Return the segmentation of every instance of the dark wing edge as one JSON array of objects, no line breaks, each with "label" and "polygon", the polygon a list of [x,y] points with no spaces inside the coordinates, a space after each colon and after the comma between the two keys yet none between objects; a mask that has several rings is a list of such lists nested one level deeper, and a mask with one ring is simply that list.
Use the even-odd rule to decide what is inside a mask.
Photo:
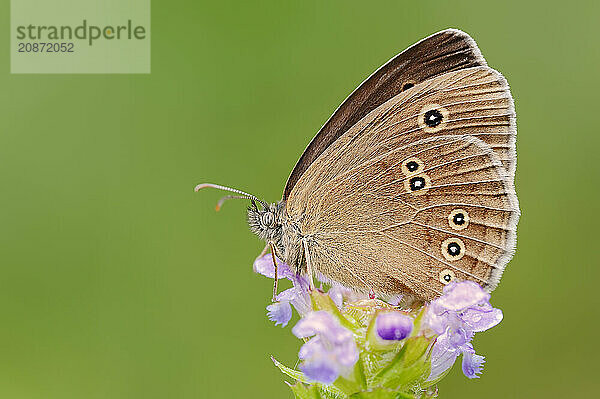
[{"label": "dark wing edge", "polygon": [[395,56],[372,74],[364,81],[345,99],[319,131],[306,148],[289,176],[283,195],[283,200],[287,199],[295,184],[310,165],[316,159],[336,140],[352,126],[377,107],[404,90],[410,90],[405,85],[410,84],[414,85],[436,76],[449,72],[477,66],[486,66],[487,64],[474,40],[466,33],[457,29],[447,29],[429,36],[414,44]]}]

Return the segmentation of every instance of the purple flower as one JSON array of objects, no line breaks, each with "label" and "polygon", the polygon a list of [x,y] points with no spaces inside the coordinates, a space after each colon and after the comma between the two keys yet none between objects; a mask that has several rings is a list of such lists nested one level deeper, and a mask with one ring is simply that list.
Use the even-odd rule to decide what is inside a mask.
[{"label": "purple flower", "polygon": [[376,332],[379,337],[385,340],[402,340],[409,336],[413,328],[413,320],[408,316],[397,311],[390,311],[388,312],[383,312],[378,315],[375,321]]},{"label": "purple flower", "polygon": [[476,283],[470,281],[456,282],[446,286],[441,297],[431,302],[430,306],[424,321],[425,325],[438,335],[436,342],[432,350],[431,373],[428,379],[434,380],[451,367],[459,355],[463,354],[463,373],[470,378],[477,378],[482,371],[484,360],[482,356],[476,355],[470,342],[476,332],[484,331],[496,325],[501,321],[503,316],[501,310],[492,307],[489,302],[490,296]]},{"label": "purple flower", "polygon": [[291,306],[293,305],[300,315],[302,316],[311,311],[311,305],[310,298],[307,292],[302,286],[295,286],[280,293],[276,297],[277,301],[267,306],[268,313],[267,315],[270,320],[275,322],[275,325],[280,325],[285,328],[292,316],[292,310]]},{"label": "purple flower", "polygon": [[479,378],[478,374],[480,374],[483,370],[484,357],[476,354],[471,344],[464,341],[466,337],[460,338],[460,335],[454,335],[454,338],[459,338],[458,341],[451,341],[452,336],[448,334],[443,334],[438,337],[432,350],[431,359],[431,371],[428,380],[430,381],[436,379],[440,376],[453,365],[460,354],[463,354],[462,367],[463,373],[469,378]]},{"label": "purple flower", "polygon": [[484,291],[479,285],[471,281],[462,281],[464,282],[452,283],[446,286],[441,297],[431,302],[429,310],[426,316],[426,323],[435,333],[440,334],[444,333],[448,327],[454,332],[459,333],[461,329],[471,334],[475,332],[484,331],[496,325],[501,321],[503,316],[501,310],[493,308],[489,303],[490,295]]},{"label": "purple flower", "polygon": [[302,361],[300,368],[308,379],[326,384],[331,384],[341,375],[348,376],[352,370],[359,357],[359,353],[351,331],[343,327],[335,317],[325,311],[310,312],[293,327],[292,332],[299,338],[313,337],[301,347],[298,355]]},{"label": "purple flower", "polygon": [[[267,315],[270,320],[275,322],[276,325],[286,326],[292,317],[292,307],[293,305],[301,316],[307,313],[311,310],[310,298],[307,291],[308,286],[308,282],[306,278],[295,274],[288,265],[277,258],[278,272],[278,279],[285,278],[291,280],[294,286],[278,294],[276,298],[277,302],[271,304],[267,306]],[[274,268],[271,255],[267,254],[257,259],[254,263],[253,267],[254,271],[270,278],[274,278]]]}]

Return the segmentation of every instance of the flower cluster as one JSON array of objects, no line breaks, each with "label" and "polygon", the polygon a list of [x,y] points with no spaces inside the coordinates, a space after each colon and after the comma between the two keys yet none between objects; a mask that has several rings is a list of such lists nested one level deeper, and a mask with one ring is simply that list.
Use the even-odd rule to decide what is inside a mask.
[{"label": "flower cluster", "polygon": [[[327,293],[320,289],[309,292],[307,279],[297,275],[284,263],[278,260],[278,278],[291,280],[293,286],[277,295],[275,302],[267,306],[268,316],[277,325],[286,326],[292,317],[294,307],[301,318],[292,329],[293,334],[305,342],[299,350],[299,370],[292,369],[273,359],[282,372],[296,381],[289,385],[297,398],[378,398],[383,397],[432,398],[437,396],[436,384],[445,376],[461,354],[463,374],[472,379],[482,373],[484,357],[476,354],[471,344],[474,334],[497,325],[502,319],[502,312],[489,304],[490,295],[477,284],[469,281],[448,284],[441,297],[417,309],[403,310],[395,303],[389,303],[360,294],[340,286],[332,286]],[[267,255],[254,261],[254,271],[274,279],[271,255]]]}]

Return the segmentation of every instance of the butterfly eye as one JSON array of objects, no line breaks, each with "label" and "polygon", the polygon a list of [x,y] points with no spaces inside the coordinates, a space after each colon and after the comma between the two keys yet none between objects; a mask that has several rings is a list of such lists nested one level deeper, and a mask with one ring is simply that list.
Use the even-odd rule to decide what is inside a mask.
[{"label": "butterfly eye", "polygon": [[426,106],[422,109],[420,114],[419,123],[420,127],[424,129],[425,132],[430,133],[436,132],[442,129],[445,125],[448,118],[448,111],[444,108],[436,104],[431,104]]},{"label": "butterfly eye", "polygon": [[275,223],[275,218],[273,213],[271,212],[266,212],[261,217],[263,225],[267,226],[268,227],[273,227]]},{"label": "butterfly eye", "polygon": [[416,158],[413,157],[408,159],[402,163],[402,171],[406,176],[413,175],[419,173],[423,171],[423,163],[420,159]]},{"label": "butterfly eye", "polygon": [[450,261],[460,260],[465,254],[465,246],[463,242],[458,238],[449,238],[442,243],[441,248],[442,253],[445,258]]},{"label": "butterfly eye", "polygon": [[442,284],[446,285],[455,280],[456,278],[455,274],[452,270],[448,269],[443,269],[439,274],[439,280]]},{"label": "butterfly eye", "polygon": [[448,219],[449,225],[452,229],[457,230],[463,230],[468,226],[470,219],[468,214],[465,210],[461,209],[455,209],[449,214]]}]

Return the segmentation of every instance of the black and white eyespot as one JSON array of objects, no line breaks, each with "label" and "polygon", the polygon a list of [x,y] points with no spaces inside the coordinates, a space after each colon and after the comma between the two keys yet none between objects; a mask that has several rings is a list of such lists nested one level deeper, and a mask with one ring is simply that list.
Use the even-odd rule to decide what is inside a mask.
[{"label": "black and white eyespot", "polygon": [[425,184],[426,184],[424,177],[420,176],[418,176],[411,179],[409,184],[410,186],[410,190],[412,191],[416,191],[425,188]]},{"label": "black and white eyespot", "polygon": [[448,269],[443,269],[439,274],[439,280],[442,284],[446,285],[455,280],[456,278],[455,274],[452,270]]},{"label": "black and white eyespot", "polygon": [[403,162],[401,168],[404,175],[409,176],[417,174],[422,172],[424,168],[424,164],[419,158],[413,157],[408,159]]},{"label": "black and white eyespot", "polygon": [[407,192],[417,194],[422,194],[426,192],[431,186],[431,181],[428,175],[420,173],[422,174],[408,176],[404,181],[405,188]]},{"label": "black and white eyespot", "polygon": [[455,209],[448,215],[448,222],[450,227],[455,230],[464,230],[469,224],[470,218],[468,214],[465,210],[461,209]]},{"label": "black and white eyespot", "polygon": [[275,216],[271,211],[270,213],[269,211],[262,214],[261,219],[262,224],[267,227],[274,227],[275,225]]},{"label": "black and white eyespot", "polygon": [[465,255],[466,249],[465,244],[459,238],[454,237],[446,239],[441,246],[441,251],[443,255],[447,260],[452,261],[459,260]]},{"label": "black and white eyespot", "polygon": [[440,111],[436,109],[434,109],[427,111],[424,115],[424,122],[428,127],[432,128],[437,126],[442,122],[443,118],[443,116]]},{"label": "black and white eyespot", "polygon": [[430,104],[423,107],[419,115],[419,125],[425,132],[430,133],[436,132],[444,128],[447,122],[449,113],[445,108],[440,106],[437,104]]}]

